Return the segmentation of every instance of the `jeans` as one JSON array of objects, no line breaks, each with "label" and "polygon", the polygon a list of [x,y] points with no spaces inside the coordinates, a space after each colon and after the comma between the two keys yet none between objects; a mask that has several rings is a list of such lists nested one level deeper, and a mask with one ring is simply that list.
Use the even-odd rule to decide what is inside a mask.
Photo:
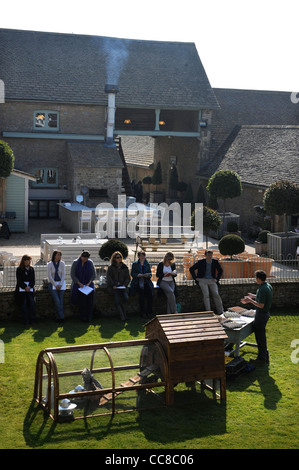
[{"label": "jeans", "polygon": [[57,319],[64,319],[64,308],[63,310],[64,304],[63,305],[64,295],[65,290],[57,290],[52,287],[52,290],[51,288],[49,289],[55,306],[57,317]]},{"label": "jeans", "polygon": [[121,294],[123,298],[123,302],[126,303],[128,302],[128,294],[126,290],[125,289],[121,290],[117,290],[115,289],[114,288],[113,293],[114,302],[116,306],[120,305],[120,294]]},{"label": "jeans", "polygon": [[267,361],[269,360],[269,356],[267,348],[266,331],[266,325],[270,317],[269,313],[260,312],[256,312],[255,319],[253,323],[253,325],[257,346],[258,344],[258,359]]},{"label": "jeans", "polygon": [[23,319],[23,323],[26,324],[30,324],[35,322],[35,304],[34,293],[29,292],[27,293],[22,293],[21,296],[21,311]]}]

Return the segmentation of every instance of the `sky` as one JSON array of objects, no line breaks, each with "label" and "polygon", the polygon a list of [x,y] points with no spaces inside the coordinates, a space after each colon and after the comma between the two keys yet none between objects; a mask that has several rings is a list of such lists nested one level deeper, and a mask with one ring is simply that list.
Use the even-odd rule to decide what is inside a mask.
[{"label": "sky", "polygon": [[293,0],[152,0],[148,1],[124,0],[42,0],[11,0],[0,5],[0,28],[55,32],[151,40],[189,42],[194,42],[212,87],[295,92],[299,92],[299,50],[298,45],[299,15],[299,0]]}]

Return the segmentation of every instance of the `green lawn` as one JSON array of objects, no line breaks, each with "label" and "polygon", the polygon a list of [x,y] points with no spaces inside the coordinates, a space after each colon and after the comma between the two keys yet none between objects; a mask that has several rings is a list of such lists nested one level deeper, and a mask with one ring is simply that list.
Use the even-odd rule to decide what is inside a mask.
[{"label": "green lawn", "polygon": [[[291,361],[291,342],[299,337],[299,312],[294,310],[281,315],[278,311],[273,313],[267,327],[268,346],[271,362],[269,368],[260,367],[233,380],[227,380],[227,398],[226,405],[213,401],[210,391],[195,394],[182,385],[178,385],[175,397],[175,406],[159,408],[154,410],[128,413],[77,420],[69,423],[55,423],[32,401],[36,359],[41,350],[48,347],[126,340],[144,338],[144,330],[139,319],[133,318],[125,328],[117,319],[98,319],[91,325],[83,324],[76,320],[69,320],[62,327],[51,321],[41,321],[33,328],[25,329],[17,323],[5,325],[0,331],[5,350],[4,363],[0,363],[0,449],[40,448],[45,449],[237,449],[249,449],[297,449],[299,442],[298,364]],[[241,355],[247,360],[256,355],[256,349],[247,346],[241,350]],[[248,341],[255,341],[253,336]]]}]

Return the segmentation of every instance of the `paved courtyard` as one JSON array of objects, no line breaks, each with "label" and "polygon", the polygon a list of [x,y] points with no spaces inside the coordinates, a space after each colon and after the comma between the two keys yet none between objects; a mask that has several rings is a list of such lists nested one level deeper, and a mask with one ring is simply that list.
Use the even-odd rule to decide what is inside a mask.
[{"label": "paved courtyard", "polygon": [[[0,238],[0,251],[6,251],[13,254],[14,257],[19,258],[24,254],[27,253],[33,257],[33,261],[36,262],[40,259],[40,235],[43,233],[57,233],[61,234],[69,232],[62,227],[61,222],[57,219],[29,219],[29,228],[28,233],[12,233],[9,239]],[[129,249],[129,253],[133,254],[136,248],[135,240],[129,238],[125,239],[122,239],[127,245]],[[216,249],[218,248],[218,241],[211,238],[209,238],[209,247]],[[254,252],[254,247],[251,245],[246,245],[246,251],[250,252]]]}]

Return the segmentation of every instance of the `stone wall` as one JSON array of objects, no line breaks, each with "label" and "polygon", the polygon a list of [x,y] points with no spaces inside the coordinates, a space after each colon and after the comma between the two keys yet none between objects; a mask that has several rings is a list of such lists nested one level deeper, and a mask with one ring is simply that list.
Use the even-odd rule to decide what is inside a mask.
[{"label": "stone wall", "polygon": [[[274,282],[271,284],[274,292],[273,301],[273,308],[280,308],[283,314],[286,308],[299,308],[299,298],[297,294],[299,286],[299,281],[293,282]],[[194,285],[180,285],[178,288],[178,302],[181,304],[182,312],[205,311],[200,288]],[[235,305],[240,305],[240,298],[249,292],[255,292],[257,288],[256,284],[243,283],[243,284],[220,285],[220,292],[225,309]],[[14,289],[9,289],[0,292],[0,321],[5,322],[22,319],[14,300]],[[103,285],[96,288],[95,305],[95,315],[100,315],[101,317],[118,316],[111,296]],[[39,289],[36,294],[36,312],[38,318],[54,318],[54,313],[53,302],[47,289]],[[163,294],[158,295],[158,289],[155,288],[153,312],[157,314],[161,314],[166,313],[166,299]],[[65,313],[66,318],[71,318],[78,315],[77,309],[70,305],[70,290],[67,290],[64,297]],[[128,317],[139,314],[138,296],[134,296],[129,299],[128,310]]]}]

